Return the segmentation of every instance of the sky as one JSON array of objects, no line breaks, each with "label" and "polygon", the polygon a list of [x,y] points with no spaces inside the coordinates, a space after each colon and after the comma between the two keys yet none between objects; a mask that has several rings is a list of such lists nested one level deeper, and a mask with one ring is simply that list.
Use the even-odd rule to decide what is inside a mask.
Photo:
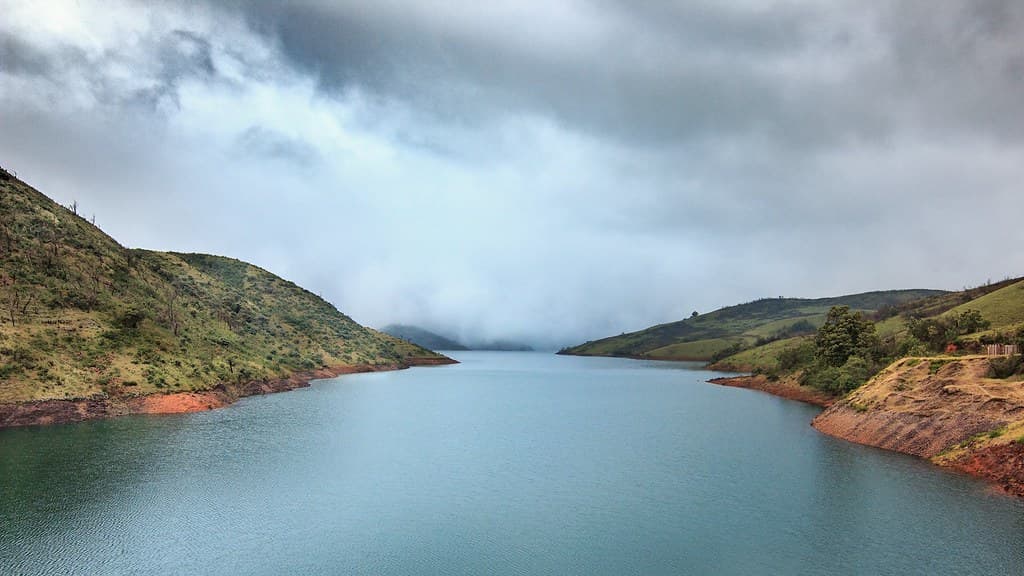
[{"label": "sky", "polygon": [[415,324],[466,340],[517,339],[545,348],[573,344],[767,296],[818,297],[894,288],[957,289],[1024,274],[1024,3],[1009,1],[795,1],[505,0],[243,2],[239,1],[0,0],[0,164],[62,204],[74,202],[104,230],[129,247],[222,254],[252,262],[318,293],[361,323],[379,327],[392,322]]}]

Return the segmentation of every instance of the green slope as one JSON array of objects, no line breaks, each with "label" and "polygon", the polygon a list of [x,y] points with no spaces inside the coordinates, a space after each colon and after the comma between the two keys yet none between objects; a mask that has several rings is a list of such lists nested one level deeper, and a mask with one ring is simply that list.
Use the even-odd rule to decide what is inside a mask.
[{"label": "green slope", "polygon": [[220,384],[281,377],[324,367],[404,365],[414,358],[442,359],[444,357],[357,324],[321,298],[258,267],[230,258],[197,254],[180,254],[126,249],[91,224],[0,169],[0,403],[47,399],[95,398],[210,389]]},{"label": "green slope", "polygon": [[923,298],[940,295],[944,292],[933,290],[895,290],[819,299],[798,299],[788,298],[766,299],[720,309],[710,313],[621,335],[590,342],[562,350],[563,354],[610,356],[631,356],[673,360],[708,360],[733,346],[753,346],[759,342],[772,341],[814,332],[824,321],[825,315],[832,306],[845,305],[857,310],[872,311],[903,304]]},{"label": "green slope", "polygon": [[[998,283],[984,285],[959,291],[945,293],[880,309],[875,316],[877,333],[882,337],[898,335],[905,330],[905,319],[909,317],[928,318],[947,314],[954,310],[958,313],[970,308],[978,309],[983,308],[982,314],[996,326],[1001,322],[1000,313],[983,297],[1003,290],[1021,282],[1020,278],[1004,280]],[[1011,302],[1011,306],[1019,306]]]},{"label": "green slope", "polygon": [[1005,286],[954,308],[945,314],[961,313],[969,309],[978,310],[986,320],[991,322],[993,331],[1001,331],[1011,329],[1024,324],[1024,281],[1017,279]]},{"label": "green slope", "polygon": [[[906,322],[909,317],[930,318],[960,314],[968,310],[977,310],[992,324],[988,330],[961,337],[962,341],[975,341],[987,339],[997,342],[1012,342],[1014,334],[1024,326],[1024,280],[1016,278],[961,291],[944,293],[880,310],[876,316],[876,332],[880,337],[900,340],[906,337]],[[772,371],[778,367],[779,354],[787,350],[810,345],[813,339],[810,335],[776,341],[760,346],[755,346],[725,357],[712,366],[717,369],[745,371]]]}]

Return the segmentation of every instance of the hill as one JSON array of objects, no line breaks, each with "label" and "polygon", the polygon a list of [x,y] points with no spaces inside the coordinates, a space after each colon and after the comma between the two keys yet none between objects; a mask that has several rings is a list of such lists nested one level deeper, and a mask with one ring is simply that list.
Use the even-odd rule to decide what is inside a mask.
[{"label": "hill", "polygon": [[491,351],[506,351],[529,352],[534,350],[533,346],[520,342],[511,340],[497,339],[470,343],[470,350]]},{"label": "hill", "polygon": [[455,351],[468,350],[469,348],[456,341],[417,326],[398,324],[391,324],[381,329],[381,331],[397,338],[408,341],[424,348],[431,350],[450,350]]},{"label": "hill", "polygon": [[894,290],[818,299],[777,298],[760,300],[721,309],[675,322],[655,326],[639,331],[606,338],[562,350],[560,354],[581,355],[637,357],[670,360],[711,360],[728,352],[800,335],[813,334],[824,321],[828,310],[834,306],[848,306],[854,310],[871,311],[895,307],[924,298],[940,296],[945,292],[934,290]]},{"label": "hill", "polygon": [[532,346],[516,341],[503,339],[474,341],[467,345],[417,326],[397,324],[393,324],[383,328],[382,331],[401,339],[435,351],[439,350],[456,351],[465,350],[488,351],[533,351]]},{"label": "hill", "polygon": [[[906,324],[909,318],[948,318],[972,310],[978,311],[989,324],[988,328],[958,338],[962,344],[970,345],[975,342],[988,341],[1010,342],[1017,331],[1024,327],[1024,278],[1014,278],[959,291],[947,292],[882,308],[869,316],[874,322],[878,336],[884,340],[905,341],[907,336]],[[715,369],[747,372],[751,371],[770,372],[778,369],[778,358],[785,352],[809,346],[814,336],[810,334],[782,339],[756,345],[718,359],[710,366]]]},{"label": "hill", "polygon": [[[248,393],[299,386],[314,375],[402,367],[420,363],[449,363],[445,357],[359,325],[318,296],[251,264],[219,256],[127,249],[70,209],[61,206],[0,168],[0,358],[0,425],[47,421],[46,410],[57,410],[50,420],[94,417],[142,410],[133,400],[153,395],[218,391],[223,402]],[[78,402],[70,413],[62,401]]]}]

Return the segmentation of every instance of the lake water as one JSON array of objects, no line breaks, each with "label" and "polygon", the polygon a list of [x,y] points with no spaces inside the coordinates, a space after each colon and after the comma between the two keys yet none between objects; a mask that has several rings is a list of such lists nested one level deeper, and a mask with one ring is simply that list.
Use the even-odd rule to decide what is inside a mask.
[{"label": "lake water", "polygon": [[713,374],[679,364],[524,353],[459,352],[462,365],[346,376],[292,392],[248,399],[224,410],[187,415],[136,417],[61,426],[0,431],[0,574],[404,574],[639,574],[927,574],[1024,575],[1024,504],[993,493],[985,483],[944,471],[914,458],[823,437],[808,425],[816,408],[755,392],[705,384]]}]

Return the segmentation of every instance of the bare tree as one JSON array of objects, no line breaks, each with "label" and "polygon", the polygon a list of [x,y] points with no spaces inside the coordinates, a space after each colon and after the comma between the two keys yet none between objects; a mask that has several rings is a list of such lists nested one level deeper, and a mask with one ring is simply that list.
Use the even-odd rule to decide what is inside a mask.
[{"label": "bare tree", "polygon": [[9,287],[6,304],[6,309],[8,318],[12,326],[16,326],[16,315],[24,316],[27,312],[29,307],[33,301],[34,295],[19,289],[15,281],[12,280]]},{"label": "bare tree", "polygon": [[6,224],[4,223],[0,223],[0,247],[3,247],[5,253],[9,254],[13,252],[13,241],[12,236]]},{"label": "bare tree", "polygon": [[176,286],[172,285],[166,293],[164,299],[165,309],[163,315],[165,321],[169,329],[171,329],[175,336],[179,336],[180,326],[180,321],[179,308],[177,304],[179,297],[179,293]]}]

